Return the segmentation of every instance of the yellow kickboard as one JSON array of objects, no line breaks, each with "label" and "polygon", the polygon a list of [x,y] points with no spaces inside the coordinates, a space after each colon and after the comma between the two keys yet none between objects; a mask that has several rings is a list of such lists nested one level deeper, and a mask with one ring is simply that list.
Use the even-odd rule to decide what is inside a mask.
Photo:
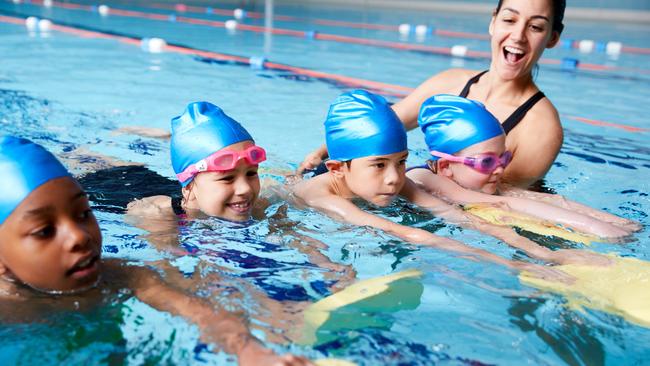
[{"label": "yellow kickboard", "polygon": [[575,309],[590,308],[621,316],[633,323],[646,327],[650,327],[650,262],[640,260],[632,258],[621,258],[610,254],[610,256],[614,262],[611,266],[564,265],[553,267],[576,278],[575,283],[571,284],[552,282],[537,278],[526,272],[522,272],[519,277],[524,284],[547,291],[564,295],[567,299],[570,307]]},{"label": "yellow kickboard", "polygon": [[544,222],[545,221],[527,215],[502,209],[488,204],[471,204],[464,207],[465,211],[481,218],[490,223],[497,225],[518,227],[524,230],[541,235],[549,236],[553,236],[587,245],[599,239],[596,236],[570,231],[559,226]]},{"label": "yellow kickboard", "polygon": [[307,345],[314,345],[324,343],[335,338],[330,333],[337,330],[350,330],[368,327],[377,327],[386,328],[390,326],[386,320],[380,317],[374,317],[372,313],[384,313],[416,308],[419,304],[423,288],[420,278],[422,274],[419,270],[411,269],[405,271],[360,281],[311,305],[304,312],[304,325],[302,337],[299,343]]}]

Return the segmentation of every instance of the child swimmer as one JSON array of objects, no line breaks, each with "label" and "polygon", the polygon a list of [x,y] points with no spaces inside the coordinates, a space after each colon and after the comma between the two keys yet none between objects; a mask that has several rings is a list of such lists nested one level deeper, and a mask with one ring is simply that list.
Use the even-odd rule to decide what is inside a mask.
[{"label": "child swimmer", "polygon": [[357,90],[340,95],[331,105],[325,122],[326,142],[330,157],[326,164],[328,172],[298,183],[292,189],[298,202],[323,211],[329,215],[352,224],[377,228],[411,243],[431,245],[443,249],[475,255],[506,266],[520,268],[527,267],[529,263],[509,261],[486,251],[470,247],[456,241],[440,237],[421,229],[404,226],[364,211],[353,203],[351,199],[358,198],[381,207],[387,206],[399,196],[438,215],[460,224],[486,232],[510,243],[517,242],[519,246],[537,248],[536,244],[510,230],[467,219],[469,215],[422,190],[405,175],[405,165],[408,154],[405,129],[384,98],[362,90]]},{"label": "child swimmer", "polygon": [[225,114],[219,107],[207,102],[196,102],[188,105],[185,111],[182,115],[172,119],[171,158],[174,171],[181,185],[182,198],[178,199],[167,196],[155,196],[132,202],[128,207],[129,214],[140,216],[153,216],[174,218],[178,215],[187,215],[193,217],[204,215],[213,216],[236,222],[248,221],[252,215],[256,216],[263,208],[259,206],[260,180],[258,174],[258,164],[266,160],[265,150],[255,144],[250,134],[237,122]]},{"label": "child swimmer", "polygon": [[[505,204],[507,208],[551,222],[563,225],[584,233],[605,238],[613,238],[627,236],[634,227],[630,221],[594,210],[583,209],[575,211],[526,198],[494,196],[498,192],[501,175],[511,159],[513,153],[505,150],[505,135],[500,123],[482,104],[461,97],[450,95],[438,95],[430,98],[422,104],[418,120],[428,148],[432,156],[426,165],[409,169],[407,176],[437,197],[452,203],[468,204],[475,203],[486,203]],[[560,258],[563,254],[559,251],[547,254]],[[601,217],[607,220],[600,220],[589,216]]]},{"label": "child swimmer", "polygon": [[[148,238],[155,244],[169,244],[174,250],[178,244],[176,235],[178,218],[194,218],[208,215],[233,222],[246,222],[253,218],[260,218],[264,216],[264,210],[268,205],[267,200],[260,198],[261,184],[258,172],[259,164],[266,160],[266,154],[263,148],[255,145],[252,137],[241,124],[228,116],[218,107],[208,102],[195,102],[189,104],[183,114],[172,119],[171,150],[172,166],[181,185],[182,198],[163,196],[154,196],[134,201],[128,204],[128,220],[134,220],[136,225],[152,233],[173,235],[153,235]],[[298,236],[302,239],[293,241],[309,258],[311,263],[334,269],[339,273],[346,270],[341,266],[333,263],[317,250],[304,245],[303,241],[314,240],[292,232],[291,236]],[[282,221],[271,218],[270,222]],[[165,243],[172,237],[172,243]]]},{"label": "child swimmer", "polygon": [[310,363],[302,358],[289,355],[280,357],[262,346],[250,333],[245,323],[240,317],[226,311],[214,308],[198,298],[192,297],[164,283],[155,272],[140,266],[128,266],[118,260],[101,260],[102,236],[85,193],[76,181],[54,156],[40,146],[22,138],[0,136],[0,173],[3,177],[0,193],[0,302],[21,302],[22,312],[45,294],[70,296],[58,297],[57,306],[65,303],[66,297],[93,299],[105,295],[107,289],[130,288],[138,299],[160,310],[183,316],[197,324],[208,341],[217,343],[227,352],[238,355],[241,365],[277,364],[282,365],[304,365]]}]

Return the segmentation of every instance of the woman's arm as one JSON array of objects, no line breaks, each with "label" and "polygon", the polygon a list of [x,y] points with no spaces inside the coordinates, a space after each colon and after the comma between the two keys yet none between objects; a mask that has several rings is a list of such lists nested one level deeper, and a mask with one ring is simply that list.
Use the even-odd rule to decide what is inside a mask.
[{"label": "woman's arm", "polygon": [[522,187],[528,187],[536,181],[544,177],[554,162],[562,146],[563,140],[563,131],[557,111],[548,99],[542,99],[529,111],[521,122],[506,136],[506,146],[513,154],[513,159],[505,170],[502,180],[510,184]]}]

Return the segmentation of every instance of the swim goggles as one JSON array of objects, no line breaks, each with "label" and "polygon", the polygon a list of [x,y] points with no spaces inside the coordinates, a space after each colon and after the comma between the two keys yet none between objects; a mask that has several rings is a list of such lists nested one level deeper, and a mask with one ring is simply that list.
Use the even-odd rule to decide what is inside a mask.
[{"label": "swim goggles", "polygon": [[512,154],[510,151],[506,151],[502,154],[500,156],[494,153],[485,153],[470,157],[459,157],[437,151],[430,151],[430,154],[437,157],[446,159],[453,162],[462,163],[484,174],[490,174],[496,170],[500,166],[505,169],[512,159]]},{"label": "swim goggles", "polygon": [[209,171],[226,171],[234,169],[239,161],[239,160],[244,159],[251,165],[256,165],[266,160],[266,151],[261,147],[254,145],[242,151],[224,150],[220,150],[211,155],[206,158],[201,160],[196,163],[189,166],[186,170],[181,173],[177,174],[179,181],[183,183],[191,179],[199,173]]}]

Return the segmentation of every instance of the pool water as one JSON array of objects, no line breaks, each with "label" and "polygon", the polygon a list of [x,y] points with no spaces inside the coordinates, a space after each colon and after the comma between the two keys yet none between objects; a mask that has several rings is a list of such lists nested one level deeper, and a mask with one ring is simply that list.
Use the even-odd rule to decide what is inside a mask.
[{"label": "pool water", "polygon": [[[242,296],[223,296],[223,304],[255,313],[266,306],[251,294],[258,290],[276,301],[313,302],[331,293],[333,286],[413,268],[423,271],[423,290],[417,308],[374,314],[381,326],[334,333],[336,340],[316,347],[268,343],[280,352],[290,351],[313,358],[340,357],[363,365],[496,364],[643,365],[650,359],[650,330],[601,311],[568,309],[564,297],[521,285],[515,273],[492,264],[465,260],[451,253],[411,245],[374,231],[338,223],[319,213],[275,203],[266,211],[269,218],[242,226],[211,220],[191,221],[176,234],[162,235],[163,246],[124,220],[124,210],[101,195],[121,187],[119,170],[93,197],[104,239],[104,256],[121,258],[138,263],[165,259],[185,275],[206,279],[196,292],[201,296],[232,291]],[[168,129],[170,119],[180,113],[189,101],[206,100],[218,105],[247,128],[269,155],[264,178],[282,180],[278,172],[294,169],[305,154],[323,142],[322,122],[330,102],[350,86],[338,80],[311,77],[299,72],[252,69],[243,63],[219,62],[179,53],[146,54],[138,45],[57,31],[29,33],[24,26],[0,21],[0,132],[28,137],[60,155],[75,151],[146,164],[162,191],[173,187],[168,145],[165,141],[114,132],[120,127],[135,125]],[[648,103],[650,96],[650,55],[624,53],[617,57],[557,47],[544,53],[548,59],[577,58],[582,63],[609,66],[606,71],[566,71],[557,65],[541,64],[537,84],[557,106],[565,128],[565,145],[544,183],[559,193],[589,205],[648,225],[650,163]],[[94,12],[1,1],[0,15],[15,17],[37,16],[61,24],[139,38],[156,36],[191,48],[246,57],[263,56],[271,61],[328,73],[413,88],[431,75],[450,67],[487,68],[486,58],[465,59],[379,47],[225,29],[185,23],[116,16],[101,17]],[[154,310],[124,293],[95,310],[54,314],[39,322],[5,323],[0,327],[0,351],[6,364],[229,364],[233,357],[211,350],[200,343],[198,329],[181,318]],[[436,28],[485,34],[490,16],[380,10],[355,10],[326,7],[278,5],[275,14],[382,24],[435,24]],[[450,225],[402,202],[392,208],[374,211],[395,221],[421,227],[509,258],[531,260],[490,237]],[[445,47],[461,44],[478,51],[490,50],[486,40],[403,36],[393,31],[322,26],[311,22],[275,21],[275,27],[389,41]],[[567,23],[564,38],[622,42],[626,46],[650,49],[648,25],[573,22]],[[645,229],[624,245],[596,243],[590,249],[650,261],[649,235]],[[107,2],[111,8],[169,15],[171,11],[154,8],[146,1]],[[420,131],[409,132],[409,165],[419,164],[426,154]],[[253,315],[254,334],[266,339],[280,326]],[[325,265],[315,265],[307,247],[316,247],[326,258]],[[547,246],[581,248],[580,244],[535,238]],[[226,15],[185,13],[186,17],[226,21]],[[246,19],[245,24],[263,25],[262,19]]]}]

